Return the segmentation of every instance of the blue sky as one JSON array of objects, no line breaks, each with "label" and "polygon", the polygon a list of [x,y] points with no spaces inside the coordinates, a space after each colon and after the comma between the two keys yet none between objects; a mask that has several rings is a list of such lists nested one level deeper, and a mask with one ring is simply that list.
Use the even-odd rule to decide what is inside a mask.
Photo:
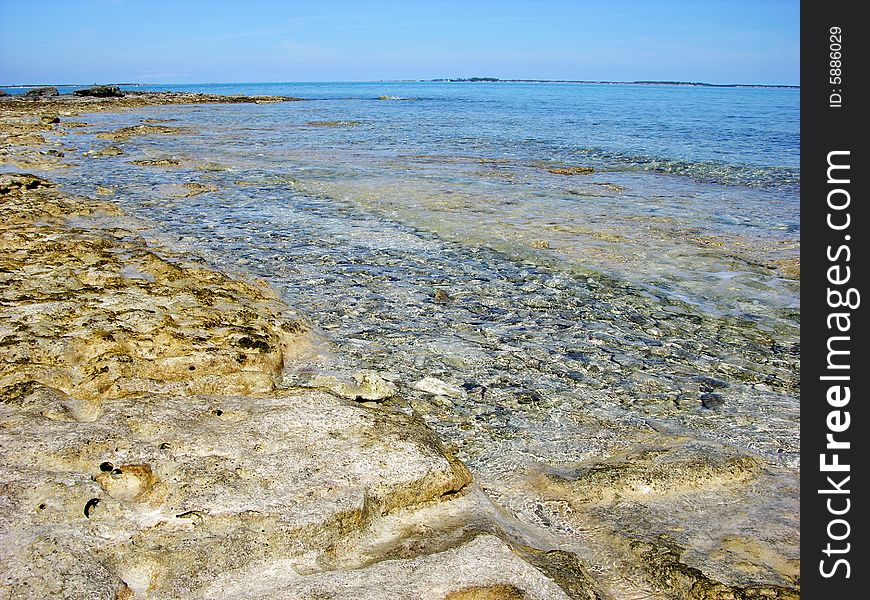
[{"label": "blue sky", "polygon": [[164,83],[294,81],[339,81],[483,76],[525,78],[603,80],[672,80],[728,83],[799,84],[799,0],[669,0],[407,1],[131,0],[0,0],[0,84],[129,82]]}]

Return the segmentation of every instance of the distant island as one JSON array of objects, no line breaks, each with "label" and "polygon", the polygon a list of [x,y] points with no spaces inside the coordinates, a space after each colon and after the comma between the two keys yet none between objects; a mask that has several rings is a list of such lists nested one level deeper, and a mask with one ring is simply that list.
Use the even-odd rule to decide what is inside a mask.
[{"label": "distant island", "polygon": [[762,84],[742,84],[738,83],[726,84],[717,84],[702,82],[670,81],[666,80],[613,81],[595,80],[564,80],[542,79],[503,79],[492,77],[471,77],[469,78],[439,78],[422,81],[437,82],[497,82],[520,83],[567,83],[621,85],[659,85],[724,88],[778,88],[799,89],[800,85]]}]

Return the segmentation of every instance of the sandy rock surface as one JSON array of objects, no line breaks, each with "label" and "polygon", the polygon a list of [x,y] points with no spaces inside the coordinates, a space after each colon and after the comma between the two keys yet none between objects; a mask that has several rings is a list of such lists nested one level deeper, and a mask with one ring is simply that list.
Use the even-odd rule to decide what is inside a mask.
[{"label": "sandy rock surface", "polygon": [[131,232],[118,228],[70,226],[63,218],[116,213],[113,205],[68,197],[52,189],[50,182],[27,175],[0,175],[0,190],[9,190],[0,201],[6,220],[0,227],[2,321],[0,343],[0,384],[10,395],[36,381],[87,401],[144,392],[227,393],[256,394],[272,390],[284,366],[284,358],[305,347],[307,327],[270,293],[208,269],[180,265],[159,255]]}]

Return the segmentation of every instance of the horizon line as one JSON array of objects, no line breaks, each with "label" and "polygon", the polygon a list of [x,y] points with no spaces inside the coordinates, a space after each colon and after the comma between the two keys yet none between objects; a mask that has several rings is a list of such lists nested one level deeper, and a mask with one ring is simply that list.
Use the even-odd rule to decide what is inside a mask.
[{"label": "horizon line", "polygon": [[592,80],[518,78],[472,77],[444,77],[427,79],[391,79],[345,80],[273,81],[252,81],[248,82],[238,81],[188,82],[180,83],[156,82],[129,82],[85,83],[30,83],[0,84],[0,88],[27,88],[52,86],[57,87],[87,87],[95,85],[138,86],[239,85],[294,84],[329,83],[556,83],[614,85],[665,85],[679,87],[719,87],[726,88],[743,87],[800,89],[800,84],[756,83],[730,83],[722,84],[697,81],[661,80]]}]

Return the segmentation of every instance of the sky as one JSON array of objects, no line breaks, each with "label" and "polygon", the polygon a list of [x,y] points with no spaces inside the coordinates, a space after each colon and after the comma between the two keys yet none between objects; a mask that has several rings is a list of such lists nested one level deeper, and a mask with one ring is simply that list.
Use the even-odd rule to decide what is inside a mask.
[{"label": "sky", "polygon": [[642,80],[700,81],[710,83],[799,84],[799,0],[485,0],[443,1],[331,0],[0,0],[0,84],[180,83],[319,81],[360,81],[485,76],[503,78],[629,81]]}]

